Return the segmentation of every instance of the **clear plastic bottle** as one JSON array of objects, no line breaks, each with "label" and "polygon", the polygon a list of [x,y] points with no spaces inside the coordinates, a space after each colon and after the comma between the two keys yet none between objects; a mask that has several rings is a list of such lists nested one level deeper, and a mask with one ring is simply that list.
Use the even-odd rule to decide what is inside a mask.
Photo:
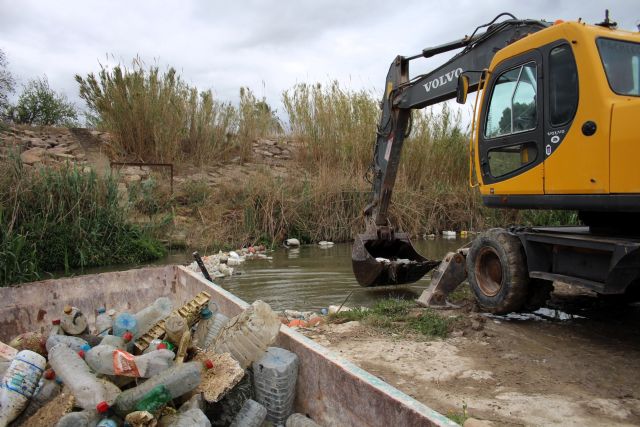
[{"label": "clear plastic bottle", "polygon": [[52,323],[52,326],[49,333],[49,336],[60,335],[64,335],[64,332],[61,327],[61,320],[59,319],[53,319],[51,323]]},{"label": "clear plastic bottle", "polygon": [[288,417],[284,427],[321,427],[321,426],[303,414],[298,413],[294,413]]},{"label": "clear plastic bottle", "polygon": [[88,322],[85,316],[78,308],[70,306],[66,306],[64,309],[64,313],[61,322],[61,326],[65,333],[69,335],[77,335],[88,331]]},{"label": "clear plastic bottle", "polygon": [[112,327],[113,323],[113,319],[111,315],[107,313],[106,308],[102,307],[97,310],[97,314],[95,324],[95,331],[96,335],[104,336],[108,334]]},{"label": "clear plastic bottle", "polygon": [[228,317],[218,312],[217,305],[214,303],[210,303],[209,307],[205,307],[200,314],[200,321],[199,321],[194,335],[193,344],[202,349],[207,349],[213,342],[220,332],[222,328],[228,321]]},{"label": "clear plastic bottle", "polygon": [[137,332],[133,332],[135,340],[150,330],[158,321],[167,317],[171,314],[172,308],[172,303],[170,299],[166,297],[160,297],[155,300],[153,304],[141,310],[134,315],[137,326]]},{"label": "clear plastic bottle", "polygon": [[202,410],[198,408],[191,408],[191,409],[172,415],[165,420],[163,419],[162,425],[165,427],[211,427],[211,423]]},{"label": "clear plastic bottle", "polygon": [[60,418],[56,427],[93,427],[97,425],[102,416],[97,410],[84,410],[82,411],[69,413]]},{"label": "clear plastic bottle", "polygon": [[263,425],[267,415],[267,409],[259,403],[251,399],[247,399],[231,424],[231,427],[259,427]]},{"label": "clear plastic bottle", "polygon": [[264,356],[253,364],[254,382],[254,388],[257,401],[266,407],[268,420],[279,425],[283,424],[292,412],[298,369],[298,358],[296,354],[284,349],[270,346]]},{"label": "clear plastic bottle", "polygon": [[90,345],[83,339],[75,336],[59,335],[53,335],[48,338],[46,342],[46,348],[48,352],[55,346],[59,344],[63,344],[67,346],[76,352],[83,350],[85,346]]},{"label": "clear plastic bottle", "polygon": [[75,398],[76,405],[86,409],[103,411],[107,409],[115,400],[120,391],[117,387],[108,381],[99,379],[92,373],[89,367],[81,357],[69,347],[63,344],[58,344],[51,349],[49,353],[49,361],[56,374],[71,391]]},{"label": "clear plastic bottle", "polygon": [[112,330],[113,335],[119,336],[123,336],[127,332],[129,332],[135,336],[138,330],[138,326],[137,321],[135,316],[129,313],[124,312],[116,316],[113,323]]},{"label": "clear plastic bottle", "polygon": [[42,356],[29,350],[21,350],[12,361],[2,380],[2,384],[0,390],[0,427],[5,427],[10,422],[15,419],[26,406],[33,395],[46,366],[46,359]]},{"label": "clear plastic bottle", "polygon": [[237,316],[228,321],[228,326],[224,327],[213,344],[215,352],[220,353],[228,352],[238,361],[241,367],[245,369],[264,354],[268,346],[274,342],[280,329],[281,322],[268,304],[258,300]]},{"label": "clear plastic bottle", "polygon": [[116,411],[121,415],[125,415],[135,410],[137,404],[153,389],[158,386],[165,386],[172,399],[185,394],[197,387],[200,384],[202,372],[204,368],[210,369],[214,364],[208,359],[204,365],[199,362],[190,362],[176,365],[152,377],[146,381],[135,387],[122,392],[117,398],[114,406]]},{"label": "clear plastic bottle", "polygon": [[133,355],[124,351],[111,346],[103,345],[99,345],[89,350],[85,356],[85,361],[95,372],[108,375],[117,375],[146,378],[151,377],[173,366],[174,353],[165,349],[158,350],[138,356]]},{"label": "clear plastic bottle", "polygon": [[118,427],[122,425],[122,424],[119,419],[114,416],[110,416],[112,417],[107,417],[103,418],[97,423],[96,427]]},{"label": "clear plastic bottle", "polygon": [[12,425],[21,425],[34,414],[43,406],[60,394],[62,387],[61,382],[55,378],[54,370],[48,369],[44,373],[35,392],[26,407]]},{"label": "clear plastic bottle", "polygon": [[173,344],[165,340],[155,339],[150,342],[150,343],[148,347],[143,351],[143,354],[147,354],[153,351],[163,349],[167,349],[174,352],[176,351],[176,346]]}]

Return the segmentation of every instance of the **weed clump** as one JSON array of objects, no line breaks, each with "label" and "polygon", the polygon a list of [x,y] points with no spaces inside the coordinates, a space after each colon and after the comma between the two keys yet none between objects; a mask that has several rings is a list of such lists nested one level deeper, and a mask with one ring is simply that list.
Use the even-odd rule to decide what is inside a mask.
[{"label": "weed clump", "polygon": [[385,299],[375,303],[371,308],[354,308],[348,311],[343,311],[331,315],[329,319],[335,322],[360,321],[371,326],[399,333],[415,333],[429,337],[446,338],[455,325],[456,318],[444,317],[432,309],[420,309],[416,312],[415,302],[399,299]]}]

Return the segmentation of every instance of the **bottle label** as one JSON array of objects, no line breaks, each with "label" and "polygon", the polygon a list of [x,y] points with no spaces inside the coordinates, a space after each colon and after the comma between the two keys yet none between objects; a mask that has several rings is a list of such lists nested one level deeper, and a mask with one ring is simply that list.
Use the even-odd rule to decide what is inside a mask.
[{"label": "bottle label", "polygon": [[22,359],[16,358],[5,375],[3,385],[6,389],[20,394],[30,399],[44,370],[40,368],[40,367]]},{"label": "bottle label", "polygon": [[113,353],[113,365],[115,374],[118,375],[134,377],[139,377],[141,376],[138,368],[135,362],[135,356],[127,352],[117,349]]}]

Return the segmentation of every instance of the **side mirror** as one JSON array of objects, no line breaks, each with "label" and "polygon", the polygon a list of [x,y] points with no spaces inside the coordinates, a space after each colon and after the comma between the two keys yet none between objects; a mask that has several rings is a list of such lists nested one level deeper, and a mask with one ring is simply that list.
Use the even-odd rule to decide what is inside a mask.
[{"label": "side mirror", "polygon": [[457,95],[456,99],[457,103],[462,104],[466,103],[469,87],[469,80],[468,76],[462,74],[458,76],[457,91]]}]

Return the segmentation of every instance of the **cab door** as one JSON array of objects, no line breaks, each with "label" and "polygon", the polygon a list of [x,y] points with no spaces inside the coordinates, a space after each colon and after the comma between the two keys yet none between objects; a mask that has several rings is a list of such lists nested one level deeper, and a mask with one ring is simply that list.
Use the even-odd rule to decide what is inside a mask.
[{"label": "cab door", "polygon": [[507,60],[499,64],[492,73],[487,86],[489,96],[485,97],[478,140],[479,165],[482,179],[484,194],[521,194],[543,194],[543,170],[544,148],[542,144],[543,128],[543,106],[542,59],[540,53],[534,50]]}]

